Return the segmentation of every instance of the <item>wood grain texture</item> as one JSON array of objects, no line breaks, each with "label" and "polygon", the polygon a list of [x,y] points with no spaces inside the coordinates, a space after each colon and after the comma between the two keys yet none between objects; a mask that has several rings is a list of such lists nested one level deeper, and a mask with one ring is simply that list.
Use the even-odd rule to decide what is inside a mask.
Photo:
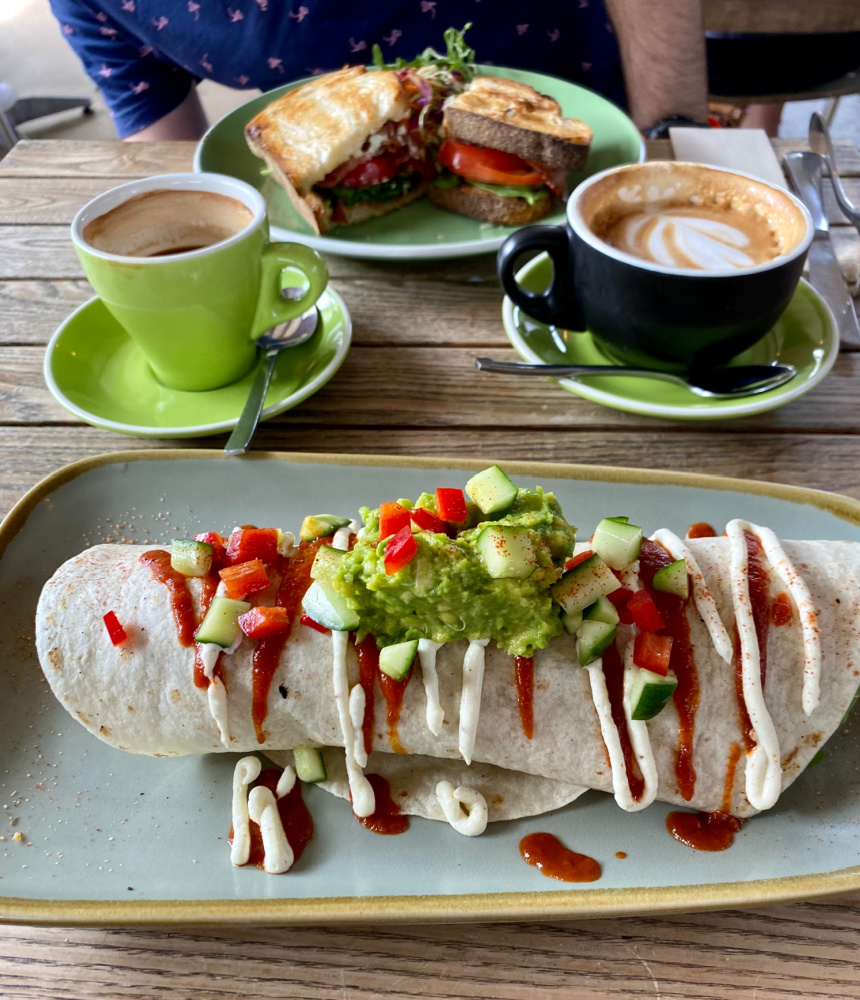
[{"label": "wood grain texture", "polygon": [[48,177],[53,178],[109,177],[114,179],[114,184],[140,177],[173,172],[184,172],[192,170],[195,142],[128,143],[111,140],[21,140],[0,163],[0,176],[14,176],[30,178]]}]

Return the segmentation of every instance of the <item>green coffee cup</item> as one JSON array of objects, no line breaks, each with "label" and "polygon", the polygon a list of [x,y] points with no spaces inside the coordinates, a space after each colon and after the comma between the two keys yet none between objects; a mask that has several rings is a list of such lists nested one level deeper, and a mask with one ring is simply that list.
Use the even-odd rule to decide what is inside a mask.
[{"label": "green coffee cup", "polygon": [[242,378],[254,365],[257,354],[255,339],[272,326],[298,317],[316,302],[328,283],[327,265],[316,251],[297,243],[270,243],[265,203],[259,192],[241,180],[213,173],[163,175],[132,181],[95,198],[77,213],[71,228],[73,243],[86,275],[101,300],[146,357],[157,379],[172,390],[211,390]]}]

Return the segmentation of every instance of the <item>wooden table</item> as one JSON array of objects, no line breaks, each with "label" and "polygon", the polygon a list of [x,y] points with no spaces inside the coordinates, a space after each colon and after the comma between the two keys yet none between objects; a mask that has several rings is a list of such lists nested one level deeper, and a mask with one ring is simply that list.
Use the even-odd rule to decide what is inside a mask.
[{"label": "wooden table", "polygon": [[[860,900],[841,900],[720,913],[537,924],[318,929],[192,928],[182,931],[0,928],[0,997],[32,1000],[129,997],[148,998],[366,997],[637,998],[824,998],[859,997]],[[860,497],[860,353],[841,354],[829,379],[801,400],[759,417],[694,426],[629,415],[585,402],[545,382],[483,375],[473,370],[476,353],[513,358],[500,321],[501,297],[491,256],[437,263],[385,264],[330,258],[331,276],[355,318],[355,344],[341,371],[325,389],[301,406],[262,426],[255,444],[260,449],[529,459],[652,467],[743,476],[834,490]],[[191,442],[127,438],[80,424],[53,401],[41,378],[45,344],[62,318],[91,295],[67,236],[73,213],[90,197],[130,178],[191,168],[192,145],[103,142],[21,142],[0,165],[0,508],[3,515],[30,486],[65,463],[104,451],[201,445]],[[860,196],[860,152],[842,142],[836,154],[855,196]],[[859,244],[830,199],[829,207],[841,253]],[[650,156],[669,156],[667,145],[653,144]],[[778,152],[803,144],[782,140]],[[222,448],[224,435],[203,443]]]}]

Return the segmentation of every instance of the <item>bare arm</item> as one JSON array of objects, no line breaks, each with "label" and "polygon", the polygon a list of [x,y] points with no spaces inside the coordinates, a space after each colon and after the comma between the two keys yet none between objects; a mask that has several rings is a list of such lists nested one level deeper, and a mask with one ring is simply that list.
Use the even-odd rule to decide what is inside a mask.
[{"label": "bare arm", "polygon": [[135,133],[126,137],[125,141],[157,141],[180,140],[199,140],[207,128],[207,121],[195,88],[192,88],[188,95],[180,105],[159,120]]},{"label": "bare arm", "polygon": [[631,116],[641,129],[669,115],[685,115],[697,121],[705,121],[707,114],[707,81],[701,0],[605,0],[619,43]]}]

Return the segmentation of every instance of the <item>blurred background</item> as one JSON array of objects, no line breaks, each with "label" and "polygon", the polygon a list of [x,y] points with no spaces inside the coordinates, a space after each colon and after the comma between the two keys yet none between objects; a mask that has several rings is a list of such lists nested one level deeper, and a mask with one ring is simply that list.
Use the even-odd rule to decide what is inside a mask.
[{"label": "blurred background", "polygon": [[[0,0],[0,80],[10,84],[20,97],[49,96],[76,96],[92,98],[94,114],[85,116],[78,111],[69,112],[21,125],[18,130],[24,137],[39,138],[109,139],[116,137],[111,120],[96,88],[85,74],[72,51],[63,38],[46,0]],[[210,81],[203,81],[197,89],[210,123],[249,100],[257,91],[231,89]],[[815,110],[825,111],[829,101],[823,99],[789,102],[784,108],[779,134],[783,136],[802,136],[806,134],[810,113]],[[840,99],[831,127],[835,135],[845,137],[860,145],[860,94],[851,94]]]}]

